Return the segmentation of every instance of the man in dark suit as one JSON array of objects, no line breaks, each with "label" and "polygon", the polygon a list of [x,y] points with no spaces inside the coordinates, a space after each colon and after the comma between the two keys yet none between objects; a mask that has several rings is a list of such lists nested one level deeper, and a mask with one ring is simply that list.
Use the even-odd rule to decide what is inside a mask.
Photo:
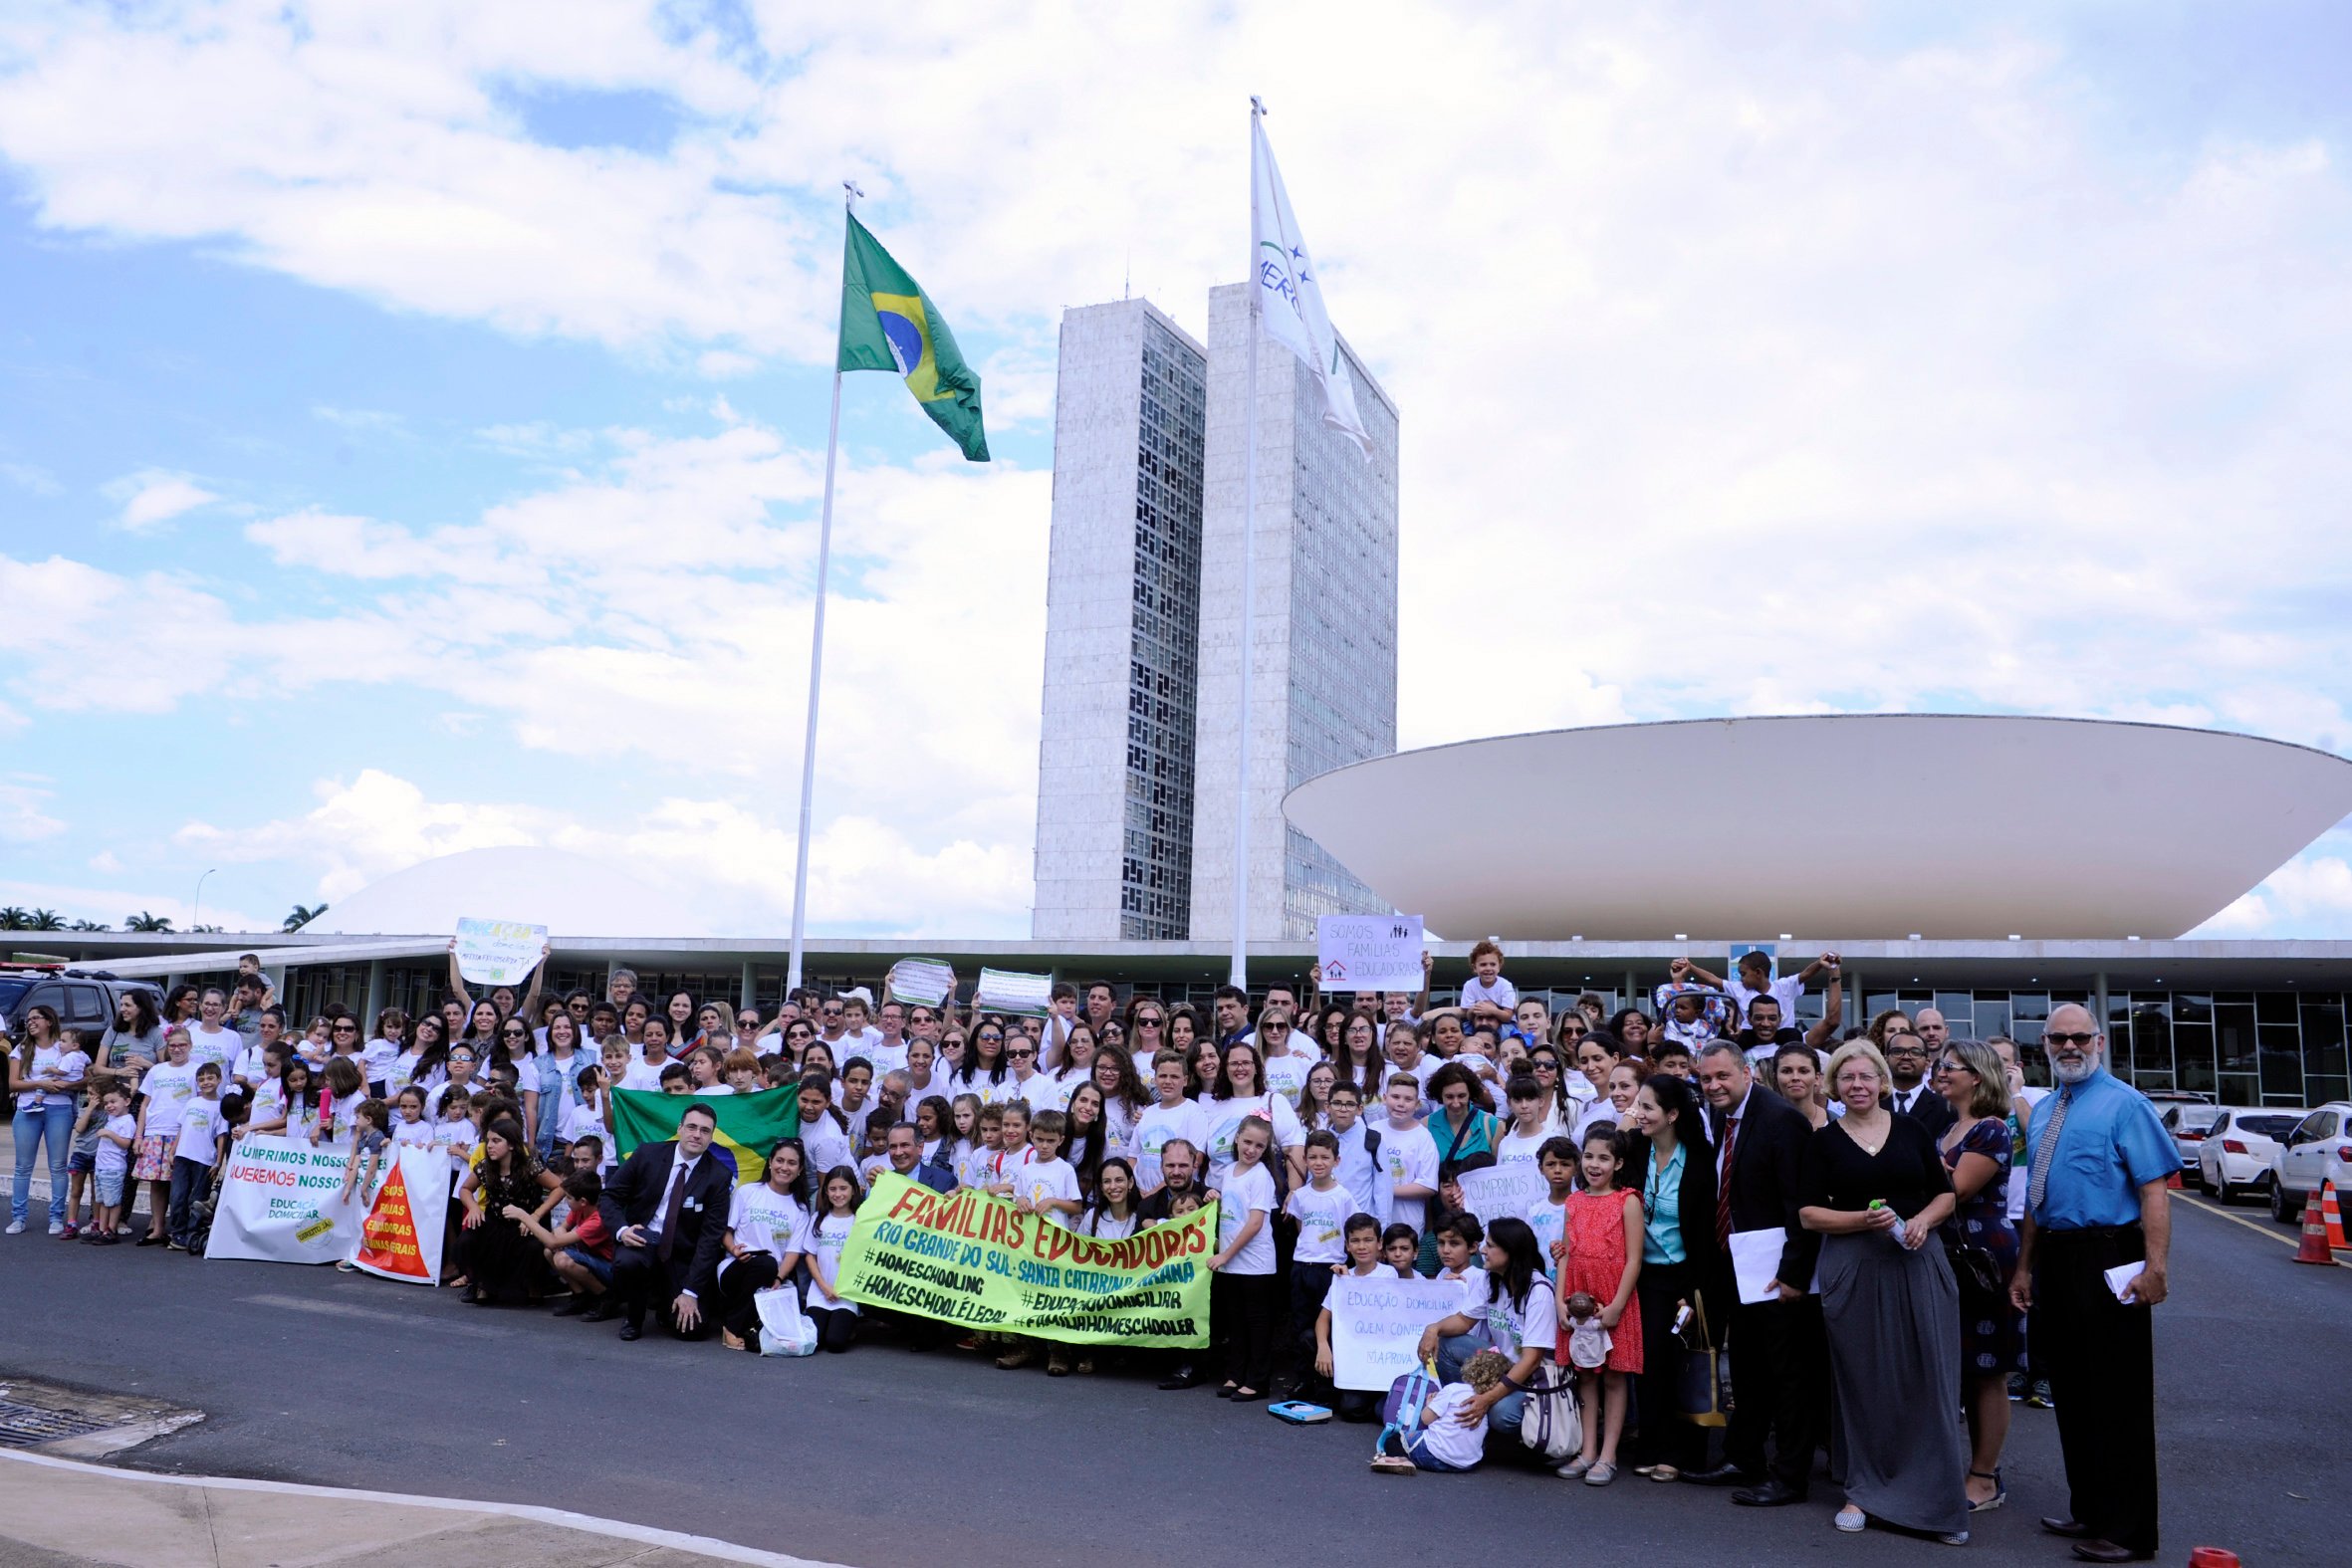
[{"label": "man in dark suit", "polygon": [[666,1318],[680,1338],[701,1339],[710,1333],[716,1318],[705,1314],[702,1302],[716,1299],[716,1273],[736,1176],[730,1158],[711,1148],[716,1128],[715,1111],[698,1102],[685,1108],[675,1142],[639,1146],[624,1162],[599,1199],[599,1214],[616,1242],[608,1300],[616,1304],[589,1316],[608,1316],[617,1308],[627,1317],[619,1337],[625,1341],[640,1338],[647,1304],[658,1301],[666,1306]]},{"label": "man in dark suit", "polygon": [[[1722,1264],[1710,1288],[1713,1322],[1728,1322],[1735,1402],[1721,1465],[1683,1477],[1702,1484],[1743,1484],[1733,1500],[1749,1506],[1775,1506],[1800,1501],[1806,1494],[1816,1440],[1817,1390],[1828,1374],[1818,1303],[1807,1293],[1819,1240],[1798,1225],[1800,1166],[1812,1129],[1803,1115],[1754,1078],[1737,1043],[1719,1038],[1702,1049],[1696,1066],[1717,1152],[1715,1223]],[[1768,1301],[1740,1303],[1730,1241],[1733,1232],[1776,1231],[1784,1235]],[[1771,1460],[1766,1464],[1766,1433],[1773,1439]]]},{"label": "man in dark suit", "polygon": [[[1931,1045],[1922,1033],[1898,1028],[1887,1033],[1885,1054],[1894,1085],[1886,1100],[1890,1111],[1912,1117],[1926,1127],[1938,1140],[1958,1119],[1927,1068],[1941,1050],[1941,1043]],[[1943,1031],[1942,1014],[1923,1008],[1921,1018],[1932,1016],[1935,1030]]]}]

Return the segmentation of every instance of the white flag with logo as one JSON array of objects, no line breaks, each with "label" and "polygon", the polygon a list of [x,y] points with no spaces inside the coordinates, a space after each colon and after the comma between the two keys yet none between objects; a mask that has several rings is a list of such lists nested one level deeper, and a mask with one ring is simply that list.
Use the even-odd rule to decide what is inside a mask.
[{"label": "white flag with logo", "polygon": [[1351,380],[1323,303],[1319,275],[1289,198],[1258,115],[1253,114],[1253,273],[1261,293],[1257,302],[1267,335],[1288,346],[1315,375],[1325,395],[1324,423],[1350,437],[1369,461],[1372,445],[1355,403]]}]

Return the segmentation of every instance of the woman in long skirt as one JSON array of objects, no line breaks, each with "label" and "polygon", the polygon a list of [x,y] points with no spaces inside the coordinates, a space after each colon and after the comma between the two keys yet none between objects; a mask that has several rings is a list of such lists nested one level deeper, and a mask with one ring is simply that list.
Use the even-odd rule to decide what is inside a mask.
[{"label": "woman in long skirt", "polygon": [[1819,1270],[1836,1405],[1832,1431],[1832,1470],[1843,1476],[1848,1501],[1834,1521],[1840,1531],[1860,1531],[1871,1519],[1959,1544],[1966,1543],[1968,1446],[1959,1402],[1961,1337],[1956,1279],[1936,1230],[1953,1213],[1954,1199],[1946,1168],[1926,1125],[1885,1108],[1891,1078],[1882,1055],[1866,1041],[1854,1041],[1835,1054],[1830,1065],[1831,1083],[1847,1113],[1814,1133],[1803,1161],[1801,1225],[1824,1235]]}]

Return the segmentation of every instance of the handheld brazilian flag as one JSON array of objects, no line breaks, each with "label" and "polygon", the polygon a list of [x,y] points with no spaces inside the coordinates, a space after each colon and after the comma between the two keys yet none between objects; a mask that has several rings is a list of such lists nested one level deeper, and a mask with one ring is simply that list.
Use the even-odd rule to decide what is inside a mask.
[{"label": "handheld brazilian flag", "polygon": [[979,377],[963,360],[947,325],[924,293],[852,214],[848,216],[843,272],[843,293],[837,364],[839,370],[896,370],[925,412],[977,463],[989,460],[983,424]]},{"label": "handheld brazilian flag", "polygon": [[685,1110],[699,1106],[714,1110],[718,1122],[713,1147],[726,1150],[734,1161],[738,1184],[751,1185],[764,1180],[766,1163],[778,1139],[799,1134],[800,1122],[797,1091],[789,1087],[733,1095],[705,1097],[633,1090],[611,1090],[613,1128],[618,1158],[625,1159],[638,1145],[673,1140]]}]

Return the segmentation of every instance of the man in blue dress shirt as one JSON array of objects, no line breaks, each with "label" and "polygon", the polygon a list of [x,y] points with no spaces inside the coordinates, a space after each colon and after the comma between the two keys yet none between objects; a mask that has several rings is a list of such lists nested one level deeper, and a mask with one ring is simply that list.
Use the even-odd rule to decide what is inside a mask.
[{"label": "man in blue dress shirt", "polygon": [[[2070,1494],[2070,1515],[2042,1519],[2045,1530],[2074,1540],[2074,1556],[2091,1563],[2152,1559],[2159,1546],[2151,1317],[2147,1310],[2166,1298],[2170,1231],[2167,1182],[2178,1171],[2178,1153],[2148,1099],[2104,1069],[2107,1040],[2087,1008],[2064,1004],[2046,1021],[2044,1038],[2055,1088],[2034,1107],[2027,1130],[2027,1203],[2010,1294],[2016,1308],[2031,1311],[2029,1337],[2049,1371]],[[2117,1296],[2104,1276],[2124,1263],[2142,1265]]]}]

